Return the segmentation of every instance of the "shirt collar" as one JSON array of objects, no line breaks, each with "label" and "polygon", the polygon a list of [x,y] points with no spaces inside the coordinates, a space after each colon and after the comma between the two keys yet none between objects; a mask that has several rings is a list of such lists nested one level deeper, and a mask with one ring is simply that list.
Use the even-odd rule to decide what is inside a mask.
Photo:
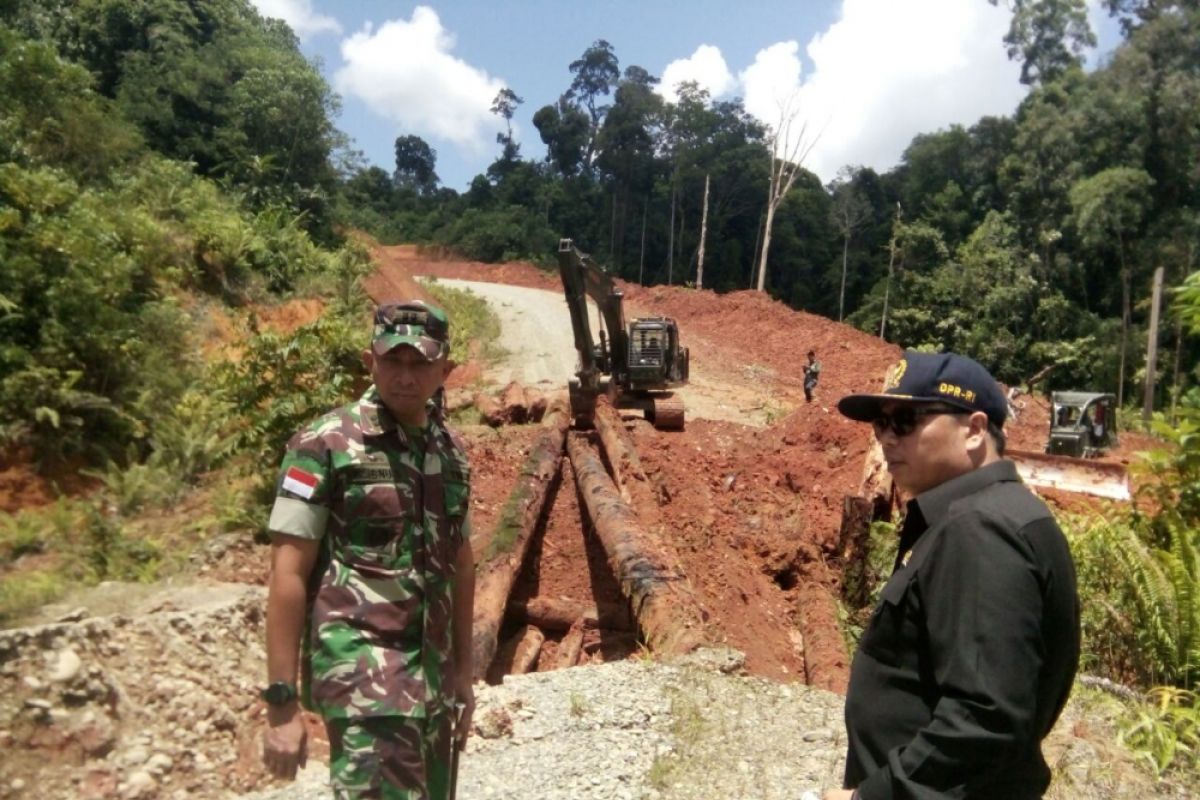
[{"label": "shirt collar", "polygon": [[375,386],[371,385],[358,401],[358,408],[362,433],[367,436],[380,436],[398,427],[395,419],[382,403]]},{"label": "shirt collar", "polygon": [[928,527],[936,526],[947,517],[953,504],[960,499],[976,493],[995,483],[1020,480],[1015,464],[1011,460],[1002,459],[989,465],[975,469],[947,481],[919,495],[914,501],[919,508]]},{"label": "shirt collar", "polygon": [[[383,403],[375,386],[371,385],[357,402],[360,419],[360,426],[364,436],[379,436],[395,431],[401,439],[407,442],[407,436],[403,426],[399,425],[394,417]],[[435,405],[432,400],[427,405],[427,414],[425,430],[428,431],[433,422],[433,416]]]}]

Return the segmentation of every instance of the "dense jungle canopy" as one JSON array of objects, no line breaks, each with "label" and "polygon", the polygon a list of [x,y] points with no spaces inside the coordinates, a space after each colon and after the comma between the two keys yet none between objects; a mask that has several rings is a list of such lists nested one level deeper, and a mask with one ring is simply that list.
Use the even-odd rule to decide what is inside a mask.
[{"label": "dense jungle canopy", "polygon": [[[339,100],[283,22],[262,18],[246,0],[3,0],[0,4],[0,443],[34,447],[39,457],[112,456],[134,443],[144,452],[202,375],[190,342],[196,297],[234,306],[315,286],[345,285],[366,267],[362,249],[346,243],[347,230],[364,229],[382,241],[438,244],[483,261],[522,258],[548,263],[559,236],[569,236],[628,281],[696,283],[708,182],[702,287],[722,292],[751,288],[761,257],[775,142],[771,128],[748,115],[739,100],[715,100],[693,85],[669,103],[653,90],[658,80],[600,39],[563,69],[563,93],[533,116],[541,146],[499,133],[496,160],[461,193],[439,185],[435,151],[415,134],[397,135],[392,169],[368,165],[334,124]],[[1021,62],[1029,93],[1013,114],[917,135],[894,168],[883,173],[851,163],[828,185],[802,168],[773,217],[764,286],[772,296],[793,307],[845,321],[905,346],[969,352],[1009,383],[1041,376],[1041,387],[1114,391],[1129,405],[1140,399],[1153,273],[1164,268],[1167,306],[1161,325],[1157,409],[1200,405],[1200,276],[1200,3],[1104,0],[1123,27],[1124,41],[1096,70],[1084,71],[1080,54],[1092,40],[1081,0],[1015,0],[1012,29],[997,45]],[[498,93],[491,110],[507,123],[523,100],[517,86]]]}]

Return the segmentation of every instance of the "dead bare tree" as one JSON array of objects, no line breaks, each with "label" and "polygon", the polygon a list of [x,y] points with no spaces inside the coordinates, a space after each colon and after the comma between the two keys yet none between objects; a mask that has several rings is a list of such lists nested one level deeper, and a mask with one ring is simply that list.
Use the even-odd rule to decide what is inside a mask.
[{"label": "dead bare tree", "polygon": [[709,182],[710,176],[706,174],[701,225],[696,278],[696,289],[703,289],[703,272],[705,252],[705,241],[707,233],[707,223],[709,199]]},{"label": "dead bare tree", "polygon": [[770,151],[771,163],[768,199],[756,289],[764,292],[767,262],[775,213],[798,177],[803,163],[816,143],[816,139],[806,140],[807,125],[801,122],[798,130],[794,130],[798,114],[797,101],[798,93],[794,92],[785,103],[781,103],[779,124],[770,132],[767,142]]},{"label": "dead bare tree", "polygon": [[856,231],[863,227],[871,219],[872,209],[869,203],[856,189],[854,183],[856,172],[853,167],[842,167],[833,186],[833,203],[830,210],[830,218],[843,237],[843,249],[838,322],[844,320],[845,294],[848,266],[848,252],[851,239]]}]

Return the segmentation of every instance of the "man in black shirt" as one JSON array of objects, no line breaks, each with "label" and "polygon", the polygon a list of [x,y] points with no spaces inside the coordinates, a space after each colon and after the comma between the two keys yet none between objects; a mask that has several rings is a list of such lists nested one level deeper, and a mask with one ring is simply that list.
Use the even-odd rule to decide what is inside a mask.
[{"label": "man in black shirt", "polygon": [[1003,459],[1007,402],[997,383],[979,363],[958,355],[908,352],[890,375],[883,394],[844,396],[838,411],[854,420],[872,422],[896,486],[909,498],[893,575],[886,585],[853,662],[845,712],[849,746],[843,791],[828,792],[825,800],[904,798],[1001,798],[1015,800],[1041,797],[1051,779],[1039,745],[1058,717],[1069,695],[1079,658],[1079,613],[1074,569],[1067,543],[1049,511],[1020,481],[1013,462]]}]

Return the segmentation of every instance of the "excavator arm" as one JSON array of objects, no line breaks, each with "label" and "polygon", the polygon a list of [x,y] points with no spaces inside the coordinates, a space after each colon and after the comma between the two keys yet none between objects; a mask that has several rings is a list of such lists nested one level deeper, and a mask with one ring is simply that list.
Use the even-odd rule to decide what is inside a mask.
[{"label": "excavator arm", "polygon": [[[560,239],[558,251],[559,269],[571,317],[576,349],[579,353],[581,369],[578,375],[583,388],[596,391],[599,386],[599,374],[606,372],[614,374],[615,379],[621,382],[627,359],[627,348],[623,302],[623,294],[616,286],[607,272],[589,256],[575,247],[571,239]],[[589,296],[597,305],[601,314],[604,329],[601,333],[601,347],[597,349],[591,332],[587,306]]]}]

